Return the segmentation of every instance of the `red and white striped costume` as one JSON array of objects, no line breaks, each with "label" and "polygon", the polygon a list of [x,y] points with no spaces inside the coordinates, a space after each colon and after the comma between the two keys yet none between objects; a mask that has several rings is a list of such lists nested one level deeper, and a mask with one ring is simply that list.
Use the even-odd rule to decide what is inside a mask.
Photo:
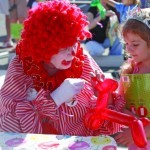
[{"label": "red and white striped costume", "polygon": [[[6,76],[4,84],[0,91],[0,131],[5,131],[29,133],[43,133],[42,125],[45,118],[47,122],[49,122],[58,132],[58,134],[76,135],[85,136],[104,134],[112,134],[119,130],[120,126],[116,123],[104,122],[98,131],[93,131],[86,128],[84,124],[84,115],[88,112],[89,108],[94,107],[96,103],[96,99],[92,99],[94,94],[92,89],[91,80],[89,73],[97,70],[101,71],[99,67],[95,62],[89,55],[85,55],[84,65],[83,68],[83,72],[81,78],[87,81],[84,88],[80,94],[76,96],[77,103],[75,106],[71,107],[64,103],[57,109],[53,100],[47,99],[45,95],[48,92],[42,89],[38,92],[36,97],[32,100],[27,99],[29,93],[27,91],[33,87],[32,79],[24,73],[22,66],[19,62],[17,56],[13,59],[9,66]],[[120,110],[125,101],[121,100],[118,100],[117,104],[119,108],[116,109]],[[63,91],[66,92],[68,91]]]}]

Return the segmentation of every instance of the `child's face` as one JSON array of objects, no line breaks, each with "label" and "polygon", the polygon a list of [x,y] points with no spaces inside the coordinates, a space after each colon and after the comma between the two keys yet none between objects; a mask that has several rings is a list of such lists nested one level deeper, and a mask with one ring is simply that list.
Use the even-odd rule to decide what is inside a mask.
[{"label": "child's face", "polygon": [[52,57],[50,63],[56,68],[61,70],[68,69],[70,66],[71,68],[72,61],[74,58],[76,52],[77,46],[76,44],[72,46],[65,49],[60,49],[60,51],[56,54],[53,56]]},{"label": "child's face", "polygon": [[148,60],[149,60],[150,56],[150,47],[148,47],[147,42],[143,40],[140,36],[131,32],[130,32],[128,33],[127,34],[125,38],[124,36],[124,39],[126,47],[127,52],[128,52],[135,62],[139,63],[140,62],[144,62]]}]

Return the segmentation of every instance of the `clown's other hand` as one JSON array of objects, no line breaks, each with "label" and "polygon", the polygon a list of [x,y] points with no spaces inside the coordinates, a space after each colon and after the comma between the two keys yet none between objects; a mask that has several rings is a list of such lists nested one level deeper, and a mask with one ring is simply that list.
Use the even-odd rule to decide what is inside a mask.
[{"label": "clown's other hand", "polygon": [[124,127],[123,129],[122,127],[122,132],[119,133],[114,137],[117,143],[118,144],[123,146],[123,145],[128,147],[132,144],[134,143],[131,132],[130,128]]},{"label": "clown's other hand", "polygon": [[79,94],[84,87],[85,80],[77,78],[68,78],[66,79],[65,79],[63,83],[55,90],[50,94],[50,95],[58,107],[62,104],[62,103],[71,101],[76,94]]},{"label": "clown's other hand", "polygon": [[[91,84],[92,84],[95,96],[98,96],[99,93],[100,92],[95,89],[95,85],[98,83],[96,82],[95,81],[96,78],[97,81],[104,81],[105,77],[104,73],[97,70],[94,71],[96,72],[90,72],[91,80]],[[93,78],[95,78],[94,81]]]}]

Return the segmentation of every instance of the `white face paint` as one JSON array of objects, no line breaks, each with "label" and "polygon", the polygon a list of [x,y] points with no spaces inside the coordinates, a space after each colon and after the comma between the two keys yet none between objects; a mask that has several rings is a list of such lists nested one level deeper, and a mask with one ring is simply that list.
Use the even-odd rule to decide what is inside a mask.
[{"label": "white face paint", "polygon": [[74,58],[74,54],[76,53],[77,45],[76,43],[75,45],[71,47],[64,49],[66,48],[60,49],[60,51],[58,53],[53,56],[52,57],[50,62],[58,69],[62,70],[67,69],[70,67],[71,67],[72,61]]}]

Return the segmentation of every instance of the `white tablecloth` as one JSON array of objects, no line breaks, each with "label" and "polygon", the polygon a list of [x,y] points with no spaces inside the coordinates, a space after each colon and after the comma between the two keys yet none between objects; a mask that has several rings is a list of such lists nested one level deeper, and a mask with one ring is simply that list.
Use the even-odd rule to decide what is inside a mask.
[{"label": "white tablecloth", "polygon": [[7,132],[0,132],[0,150],[116,150],[116,144],[115,140],[111,137],[107,136],[96,136],[94,137],[90,136],[86,137],[78,136],[58,135],[30,134],[9,133]]}]

